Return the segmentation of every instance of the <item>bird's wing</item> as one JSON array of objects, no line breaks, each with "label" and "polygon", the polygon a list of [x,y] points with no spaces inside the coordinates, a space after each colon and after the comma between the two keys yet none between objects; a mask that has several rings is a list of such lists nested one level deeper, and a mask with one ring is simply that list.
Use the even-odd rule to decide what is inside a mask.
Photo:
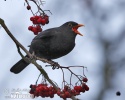
[{"label": "bird's wing", "polygon": [[48,39],[49,39],[55,36],[55,35],[58,30],[56,28],[56,31],[53,27],[53,29],[49,29],[42,32],[37,35],[33,40],[40,39],[44,40],[45,38],[45,40]]},{"label": "bird's wing", "polygon": [[60,33],[58,31],[60,30],[56,29],[50,29],[46,30],[38,34],[32,41],[30,47],[30,52],[33,53],[31,52],[37,50],[42,51],[46,51],[47,49],[45,48],[49,48],[50,45],[53,40],[55,40],[56,36],[55,34],[56,34]]}]

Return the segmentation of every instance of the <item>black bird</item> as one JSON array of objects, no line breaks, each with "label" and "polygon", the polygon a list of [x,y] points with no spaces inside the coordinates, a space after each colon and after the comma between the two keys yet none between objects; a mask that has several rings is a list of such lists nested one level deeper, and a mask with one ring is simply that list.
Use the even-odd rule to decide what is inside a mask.
[{"label": "black bird", "polygon": [[[58,58],[63,56],[67,54],[72,51],[75,45],[75,39],[77,34],[81,35],[82,37],[82,35],[77,29],[82,26],[84,26],[84,25],[76,23],[77,22],[70,21],[65,23],[59,27],[48,29],[38,34],[32,41],[30,47],[29,52],[32,53],[34,52],[37,57],[39,57],[44,58],[49,60]],[[16,74],[19,73],[31,63],[28,63],[24,60],[22,59],[16,63],[10,70],[12,72]]]}]

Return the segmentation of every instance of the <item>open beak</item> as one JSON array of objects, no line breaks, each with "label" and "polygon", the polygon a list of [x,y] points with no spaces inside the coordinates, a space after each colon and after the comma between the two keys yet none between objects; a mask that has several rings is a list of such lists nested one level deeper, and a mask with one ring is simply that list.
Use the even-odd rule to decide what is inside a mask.
[{"label": "open beak", "polygon": [[75,26],[71,29],[75,32],[75,33],[80,35],[83,36],[77,29],[80,27],[85,26],[83,24],[79,24]]}]

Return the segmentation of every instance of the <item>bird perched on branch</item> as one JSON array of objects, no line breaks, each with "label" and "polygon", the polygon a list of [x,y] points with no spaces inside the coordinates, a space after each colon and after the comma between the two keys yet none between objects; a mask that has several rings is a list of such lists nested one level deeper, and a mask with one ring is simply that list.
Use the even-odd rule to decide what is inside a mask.
[{"label": "bird perched on branch", "polygon": [[[44,58],[49,60],[58,58],[63,56],[67,54],[72,51],[75,45],[75,39],[77,34],[82,36],[82,35],[77,29],[82,26],[84,26],[84,25],[76,23],[77,22],[70,21],[65,23],[59,27],[48,29],[38,34],[32,41],[30,47],[29,52],[32,53],[34,52],[37,57]],[[19,73],[31,63],[26,62],[24,59],[22,59],[16,63],[10,70],[12,72],[16,74]]]}]

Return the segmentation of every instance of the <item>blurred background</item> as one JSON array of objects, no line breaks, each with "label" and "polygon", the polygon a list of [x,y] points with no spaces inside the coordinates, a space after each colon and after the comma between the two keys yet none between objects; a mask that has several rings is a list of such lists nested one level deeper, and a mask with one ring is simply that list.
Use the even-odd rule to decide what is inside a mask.
[{"label": "blurred background", "polygon": [[[78,30],[85,36],[77,36],[76,41],[76,45],[73,51],[69,54],[61,58],[53,60],[64,66],[77,65],[82,65],[87,67],[88,71],[85,70],[85,74],[89,80],[87,84],[90,88],[90,90],[76,97],[82,100],[124,100],[125,96],[125,36],[125,0],[45,0],[45,5],[42,6],[42,9],[49,10],[52,12],[52,16],[49,12],[45,12],[50,16],[50,24],[43,26],[43,30],[50,28],[59,26],[68,21],[74,21],[85,25],[85,27],[82,27]],[[0,27],[0,69],[1,67],[0,74],[0,100],[12,99],[6,97],[13,91],[19,89],[23,90],[28,89],[30,84],[34,84],[40,72],[31,64],[23,71],[16,75],[9,71],[12,66],[19,60],[21,59],[20,55],[18,54],[16,46],[9,36],[6,33],[2,27]],[[13,34],[19,41],[21,43],[28,49],[28,45],[32,42],[31,41],[34,37],[33,33],[27,30],[28,26],[32,24],[29,19],[32,15],[30,11],[28,11],[24,5],[24,0],[0,0],[0,18],[4,19],[5,23]],[[39,62],[47,72],[51,79],[55,80],[61,87],[62,79],[62,74],[60,70],[52,70],[51,68],[44,68],[45,63]],[[77,69],[73,71],[77,74],[82,73],[80,68]],[[61,97],[55,96],[52,100],[61,100]],[[37,97],[36,100],[40,100],[43,99],[48,100],[51,98],[43,98]],[[70,73],[66,72],[66,78],[68,81]],[[121,92],[121,96],[116,96],[117,91]],[[31,2],[31,7],[36,10],[35,6]],[[26,98],[22,100],[27,100]]]}]

